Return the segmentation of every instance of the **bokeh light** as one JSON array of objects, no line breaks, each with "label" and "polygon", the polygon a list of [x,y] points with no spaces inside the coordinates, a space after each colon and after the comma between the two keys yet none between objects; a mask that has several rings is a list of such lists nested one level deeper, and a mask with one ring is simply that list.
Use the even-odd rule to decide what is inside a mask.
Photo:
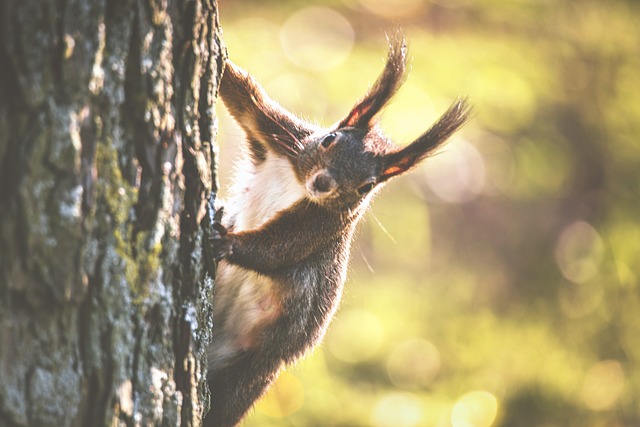
[{"label": "bokeh light", "polygon": [[433,344],[426,340],[419,338],[414,338],[402,342],[394,347],[387,360],[387,372],[393,384],[400,388],[411,389],[428,386],[434,379],[440,370],[441,364],[441,357],[439,351]]},{"label": "bokeh light", "polygon": [[556,247],[556,261],[565,278],[575,283],[584,283],[595,276],[598,272],[604,255],[604,244],[598,232],[589,224],[583,221],[578,221],[566,227],[561,234]]},{"label": "bokeh light", "polygon": [[496,397],[492,394],[486,391],[472,391],[460,397],[454,405],[451,416],[451,423],[453,427],[488,427],[492,425],[496,418],[498,405]]},{"label": "bokeh light", "polygon": [[354,40],[354,31],[349,21],[336,11],[323,7],[312,6],[301,10],[289,17],[280,30],[280,40],[286,56],[298,66],[312,70],[327,70],[337,66],[346,59],[352,48]]},{"label": "bokeh light", "polygon": [[476,148],[465,141],[457,139],[432,158],[427,167],[424,168],[424,176],[430,188],[441,200],[451,203],[462,203],[470,201],[483,191],[485,181],[485,168],[483,158]]},{"label": "bokeh light", "polygon": [[625,375],[621,365],[617,360],[605,360],[597,363],[590,368],[587,373],[583,385],[581,395],[586,406],[591,409],[598,411],[609,409],[613,406],[623,393],[625,386]]},{"label": "bokeh light", "polygon": [[413,395],[406,393],[391,393],[382,397],[377,403],[372,415],[372,424],[376,427],[415,427],[420,426],[423,416],[422,409],[419,400]]},{"label": "bokeh light", "polygon": [[595,281],[583,286],[576,286],[573,282],[559,289],[559,298],[560,306],[564,314],[571,318],[579,318],[593,313],[601,304],[604,298],[604,289],[600,282]]}]

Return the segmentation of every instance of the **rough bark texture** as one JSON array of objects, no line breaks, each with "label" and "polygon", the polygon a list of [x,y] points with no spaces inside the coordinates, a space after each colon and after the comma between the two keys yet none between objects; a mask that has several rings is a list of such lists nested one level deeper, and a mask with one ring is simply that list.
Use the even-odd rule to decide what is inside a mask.
[{"label": "rough bark texture", "polygon": [[218,30],[216,0],[3,0],[0,4],[0,426],[198,425],[207,403],[203,358],[211,319],[209,301],[213,284],[203,264],[201,223],[207,194],[215,190],[214,103],[224,58]]}]

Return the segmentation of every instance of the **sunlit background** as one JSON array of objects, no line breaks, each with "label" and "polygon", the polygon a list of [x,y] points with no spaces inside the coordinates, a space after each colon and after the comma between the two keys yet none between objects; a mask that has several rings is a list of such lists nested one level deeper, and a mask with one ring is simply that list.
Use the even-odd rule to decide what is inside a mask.
[{"label": "sunlit background", "polygon": [[[394,180],[377,198],[356,239],[344,301],[321,348],[286,371],[248,419],[246,426],[365,426],[386,427],[591,426],[616,427],[640,425],[640,9],[636,1],[514,0],[411,0],[245,1],[219,0],[221,22],[230,58],[253,74],[274,98],[303,118],[328,126],[343,117],[381,71],[386,52],[385,33],[403,27],[410,44],[412,74],[382,119],[383,128],[399,145],[408,143],[426,129],[457,95],[468,95],[475,107],[474,120],[439,154],[412,175]],[[228,185],[241,134],[220,105],[220,139],[223,164],[222,183]]]}]

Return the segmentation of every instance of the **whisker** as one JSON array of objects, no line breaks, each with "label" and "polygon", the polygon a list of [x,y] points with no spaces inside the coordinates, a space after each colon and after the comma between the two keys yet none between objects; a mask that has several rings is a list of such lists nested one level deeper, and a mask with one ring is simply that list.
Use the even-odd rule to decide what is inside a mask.
[{"label": "whisker", "polygon": [[383,225],[381,222],[372,210],[369,211],[373,218],[385,235],[387,235],[392,242],[397,245],[397,241],[396,240]]},{"label": "whisker", "polygon": [[371,265],[369,261],[362,250],[360,250],[360,254],[363,261],[368,270],[372,273],[376,273],[375,272],[372,265]]},{"label": "whisker", "polygon": [[283,141],[279,135],[273,133],[269,135],[274,141],[278,143],[279,146],[285,150],[291,155],[293,156],[298,154],[298,151],[293,147],[285,141]]},{"label": "whisker", "polygon": [[296,154],[304,147],[301,141],[291,132],[284,126],[280,125],[278,121],[274,118],[270,111],[269,111],[258,104],[258,106],[263,114],[279,127],[278,128],[282,130],[291,138],[290,142],[294,143],[294,146],[289,145],[279,139],[277,135],[273,134],[272,135],[279,144],[284,147],[286,144],[286,149],[290,151],[292,154]]}]

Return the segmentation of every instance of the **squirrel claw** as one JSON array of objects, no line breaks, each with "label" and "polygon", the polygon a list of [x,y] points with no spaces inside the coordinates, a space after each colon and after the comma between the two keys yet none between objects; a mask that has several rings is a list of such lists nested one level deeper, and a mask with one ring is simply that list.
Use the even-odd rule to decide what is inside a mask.
[{"label": "squirrel claw", "polygon": [[213,230],[218,234],[221,236],[226,236],[228,231],[226,227],[220,222],[219,221],[215,221],[212,225]]},{"label": "squirrel claw", "polygon": [[[228,238],[228,230],[221,222],[224,212],[224,207],[217,204],[215,194],[212,193],[207,203],[208,219],[205,223],[205,233],[207,237],[205,246],[209,256],[217,262],[228,256],[231,252],[231,244]],[[215,266],[211,266],[212,274],[215,274]]]},{"label": "squirrel claw", "polygon": [[212,225],[212,233],[211,237],[213,253],[213,256],[216,261],[219,261],[225,258],[231,254],[231,243],[228,237],[228,230],[221,222],[215,221]]}]

